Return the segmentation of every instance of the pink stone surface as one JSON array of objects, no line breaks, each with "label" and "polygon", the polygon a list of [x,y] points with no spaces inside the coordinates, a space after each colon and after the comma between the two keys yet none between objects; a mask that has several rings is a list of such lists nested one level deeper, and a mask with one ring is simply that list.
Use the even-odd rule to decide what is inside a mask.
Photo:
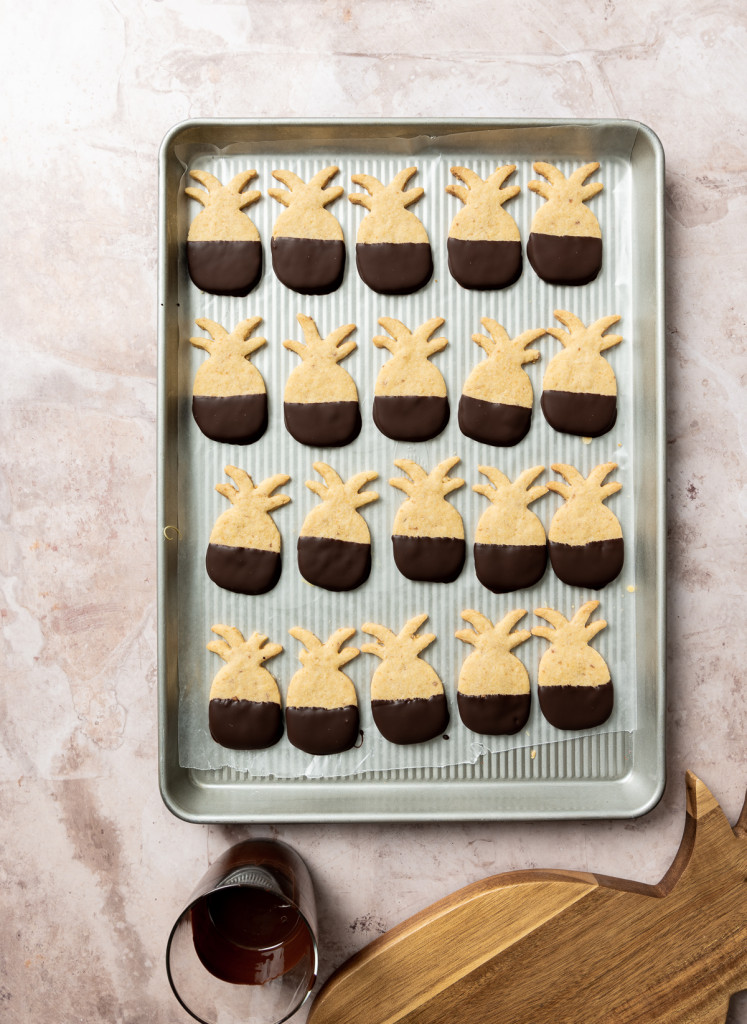
[{"label": "pink stone surface", "polygon": [[[656,882],[675,854],[684,820],[684,769],[699,773],[735,821],[747,786],[744,683],[747,455],[745,238],[747,234],[747,9],[739,0],[706,6],[694,0],[494,3],[490,0],[186,2],[182,0],[72,0],[65,4],[20,4],[6,10],[2,43],[4,78],[3,318],[0,489],[0,850],[0,1019],[25,1024],[105,1021],[162,1024],[188,1020],[169,991],[162,959],[168,930],[183,900],[209,863],[231,842],[255,834],[279,836],[298,848],[312,868],[320,909],[323,976],[373,937],[455,888],[495,872],[536,866],[564,867]],[[187,825],[165,810],[157,788],[155,495],[157,150],[165,131],[186,117],[357,116],[625,117],[645,121],[660,135],[667,156],[668,484],[668,775],[665,797],[651,814],[632,822],[249,828]],[[732,1000],[729,1023],[747,1022],[747,995]]]}]

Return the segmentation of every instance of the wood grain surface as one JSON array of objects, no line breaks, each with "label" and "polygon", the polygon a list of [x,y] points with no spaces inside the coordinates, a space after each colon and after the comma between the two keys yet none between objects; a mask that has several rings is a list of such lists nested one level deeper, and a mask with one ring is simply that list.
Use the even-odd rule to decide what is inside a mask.
[{"label": "wood grain surface", "polygon": [[707,787],[688,771],[686,824],[680,848],[664,878],[656,885],[578,872],[530,870],[505,873],[473,884],[449,896],[382,935],[339,968],[320,991],[309,1016],[309,1024],[447,1024],[601,1024],[724,1024],[731,994],[747,987],[747,800],[734,830]]}]

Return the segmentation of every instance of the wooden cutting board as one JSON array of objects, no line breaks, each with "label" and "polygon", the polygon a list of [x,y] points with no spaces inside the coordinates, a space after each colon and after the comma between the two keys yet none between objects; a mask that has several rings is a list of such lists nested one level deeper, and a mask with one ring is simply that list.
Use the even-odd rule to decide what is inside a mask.
[{"label": "wooden cutting board", "polygon": [[747,801],[733,830],[714,797],[699,779],[687,772],[687,819],[681,846],[669,870],[657,886],[578,872],[530,870],[505,873],[473,884],[436,903],[375,940],[338,969],[321,990],[312,1007],[307,1024],[649,1024],[724,1024],[731,994],[747,987]]}]

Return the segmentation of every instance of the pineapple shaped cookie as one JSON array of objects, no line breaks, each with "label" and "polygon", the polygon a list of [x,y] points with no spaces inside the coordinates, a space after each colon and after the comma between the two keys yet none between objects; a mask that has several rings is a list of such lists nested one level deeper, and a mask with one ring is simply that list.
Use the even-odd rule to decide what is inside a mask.
[{"label": "pineapple shaped cookie", "polygon": [[584,604],[569,621],[557,610],[546,608],[535,609],[535,614],[550,623],[550,627],[540,626],[532,629],[532,634],[549,641],[551,645],[541,658],[538,671],[538,695],[541,710],[548,722],[559,729],[570,730],[591,728],[603,724],[609,717],[613,709],[614,695],[609,669],[601,655],[587,644],[608,625],[605,620],[587,621],[599,605],[599,601],[591,601]]},{"label": "pineapple shaped cookie", "polygon": [[263,664],[283,651],[282,645],[267,642],[268,636],[256,632],[246,641],[238,629],[225,625],[214,625],[211,630],[221,638],[207,643],[207,649],[221,657],[226,663],[216,675],[212,683],[209,699],[209,726],[211,735],[215,742],[227,748],[245,750],[263,749],[271,746],[279,740],[283,732],[281,697],[276,681]]},{"label": "pineapple shaped cookie", "polygon": [[357,388],[352,377],[339,363],[358,347],[354,341],[345,339],[356,329],[354,323],[337,328],[322,340],[314,321],[309,317],[299,313],[297,319],[303,331],[305,343],[293,340],[284,341],[284,347],[298,355],[303,362],[291,371],[286,384],[284,396],[284,418],[286,429],[299,442],[310,446],[339,447],[348,444],[358,436],[361,428],[361,420]]},{"label": "pineapple shaped cookie", "polygon": [[313,467],[322,477],[325,482],[307,481],[305,486],[323,500],[306,516],[299,535],[297,548],[298,566],[302,575],[309,583],[333,591],[348,591],[356,588],[366,581],[370,573],[371,563],[371,536],[366,522],[357,510],[364,505],[378,499],[378,493],[360,489],[379,475],[374,471],[359,472],[345,483],[332,467],[322,462],[314,462]]},{"label": "pineapple shaped cookie", "polygon": [[248,473],[234,466],[225,466],[225,472],[234,481],[235,487],[228,484],[217,484],[215,489],[231,502],[231,506],[218,517],[211,532],[206,557],[207,574],[218,586],[233,592],[252,595],[262,594],[272,589],[278,581],[281,569],[281,536],[269,513],[289,502],[291,497],[282,494],[272,495],[273,490],[289,481],[289,475],[279,474],[266,479],[256,487]]},{"label": "pineapple shaped cookie", "polygon": [[460,514],[446,499],[446,495],[464,485],[464,480],[449,477],[448,472],[460,461],[459,456],[453,456],[440,463],[429,473],[411,459],[394,460],[394,464],[408,476],[389,480],[390,485],[404,492],[408,496],[395,514],[392,539],[394,560],[400,573],[411,580],[448,583],[454,581],[461,572],[465,557],[464,525]]},{"label": "pineapple shaped cookie", "polygon": [[494,467],[479,466],[479,470],[490,483],[473,485],[473,490],[487,498],[491,504],[482,514],[476,528],[474,549],[475,571],[480,582],[494,593],[504,593],[531,587],[543,577],[547,563],[547,546],[544,528],[540,520],[528,506],[546,493],[548,488],[544,486],[531,486],[545,467],[537,466],[523,471],[514,482]]},{"label": "pineapple shaped cookie", "polygon": [[409,620],[397,635],[384,626],[374,623],[363,623],[362,630],[375,638],[376,642],[361,645],[361,650],[382,659],[382,663],[374,672],[371,682],[371,705],[374,722],[385,739],[396,744],[412,744],[431,740],[446,729],[449,719],[448,707],[441,679],[432,667],[420,659],[420,653],[436,639],[434,634],[416,635],[428,617],[425,613]]},{"label": "pineapple shaped cookie", "polygon": [[512,340],[503,326],[493,319],[485,317],[480,320],[489,335],[473,334],[472,339],[488,356],[474,368],[466,379],[459,405],[458,420],[461,432],[476,441],[496,446],[509,447],[519,443],[526,435],[531,425],[533,401],[532,382],[522,366],[539,359],[540,352],[526,347],[545,333],[544,329],[528,330]]},{"label": "pineapple shaped cookie", "polygon": [[562,285],[585,285],[597,277],[602,265],[602,234],[597,218],[584,203],[604,189],[601,183],[584,184],[587,178],[599,169],[599,162],[589,163],[575,170],[567,180],[562,172],[551,163],[538,162],[533,164],[534,171],[544,177],[546,181],[529,181],[528,188],[548,201],[536,213],[532,221],[527,248],[527,257],[538,276],[549,284]]},{"label": "pineapple shaped cookie", "polygon": [[197,369],[193,389],[192,410],[195,421],[203,433],[210,439],[225,443],[245,445],[256,441],[265,431],[267,424],[267,397],[265,383],[260,373],[249,360],[249,356],[267,342],[263,337],[250,338],[251,334],[262,321],[262,317],[253,317],[240,322],[230,334],[220,324],[205,318],[196,319],[195,324],[209,334],[210,338],[192,337],[189,342],[195,347],[206,351],[210,357]]},{"label": "pineapple shaped cookie", "polygon": [[529,717],[531,697],[528,672],[522,662],[511,652],[517,646],[532,637],[530,630],[514,630],[515,625],[527,614],[525,609],[510,611],[495,625],[485,616],[476,610],[468,609],[461,613],[462,618],[473,627],[456,631],[455,636],[476,649],[464,660],[458,679],[457,702],[460,716],[465,725],[474,732],[489,735],[511,735],[522,729]]},{"label": "pineapple shaped cookie", "polygon": [[620,482],[602,483],[617,466],[613,461],[595,467],[586,479],[575,467],[563,464],[553,464],[551,469],[564,477],[566,483],[549,481],[547,487],[564,498],[566,502],[558,508],[551,521],[548,536],[549,555],[553,570],[561,581],[572,586],[600,589],[615,579],[621,571],[624,560],[624,544],[621,527],[617,518],[603,503],[621,488]]},{"label": "pineapple shaped cookie", "polygon": [[585,437],[598,437],[610,430],[615,424],[617,416],[617,385],[614,371],[601,352],[618,344],[623,340],[621,335],[605,335],[606,331],[621,319],[616,315],[601,318],[586,327],[578,317],[565,310],[555,310],[554,315],[567,329],[548,328],[546,332],[562,343],[564,349],[551,359],[544,376],[541,406],[546,419],[553,428],[562,432]]},{"label": "pineapple shaped cookie", "polygon": [[351,203],[362,206],[369,211],[363,219],[357,232],[356,261],[359,275],[366,285],[378,293],[396,295],[408,294],[417,291],[429,281],[433,271],[433,263],[429,237],[421,221],[407,208],[422,197],[424,190],[419,187],[405,191],[408,182],[417,171],[417,167],[409,167],[397,173],[389,184],[385,185],[369,174],[352,175],[352,181],[366,189],[369,194],[353,193],[348,196]]},{"label": "pineapple shaped cookie", "polygon": [[292,678],[289,685],[286,704],[286,720],[288,739],[293,745],[307,753],[317,755],[340,753],[354,746],[359,734],[359,712],[356,692],[353,683],[341,668],[360,653],[356,647],[341,647],[355,632],[355,628],[338,628],[324,644],[310,631],[295,626],[288,633],[304,645],[299,657],[302,667]]},{"label": "pineapple shaped cookie", "polygon": [[259,280],[262,270],[262,248],[259,234],[253,222],[242,210],[259,199],[261,194],[259,190],[243,191],[247,184],[258,175],[254,169],[240,172],[226,186],[207,171],[194,170],[189,173],[203,188],[188,187],[185,193],[206,207],[197,214],[189,229],[186,248],[189,274],[194,284],[204,291],[219,295],[246,296]]},{"label": "pineapple shaped cookie", "polygon": [[485,181],[473,171],[464,167],[451,167],[451,173],[464,184],[446,186],[446,192],[460,199],[465,205],[452,220],[447,241],[448,263],[451,275],[462,287],[481,290],[505,288],[518,280],[522,271],[522,255],[520,233],[516,222],[503,208],[504,203],[519,194],[521,188],[516,185],[504,187],[506,180],[516,171],[516,165],[499,166]]},{"label": "pineapple shaped cookie", "polygon": [[430,358],[449,344],[445,337],[431,337],[446,322],[440,317],[429,320],[412,332],[400,321],[383,316],[378,322],[392,337],[378,335],[373,338],[374,346],[388,350],[393,356],[379,370],[374,390],[373,419],[378,429],[385,435],[395,440],[410,441],[423,441],[437,436],[448,423],[450,413],[446,384],[440,371],[429,362]]},{"label": "pineapple shaped cookie", "polygon": [[345,247],[342,229],[338,221],[325,207],[344,194],[340,186],[325,187],[339,171],[338,166],[329,166],[315,174],[308,183],[289,170],[276,170],[271,173],[286,189],[269,188],[267,194],[288,208],[279,215],[274,227],[271,243],[273,270],[283,284],[299,293],[316,295],[327,294],[338,288],[342,281],[345,264]]}]

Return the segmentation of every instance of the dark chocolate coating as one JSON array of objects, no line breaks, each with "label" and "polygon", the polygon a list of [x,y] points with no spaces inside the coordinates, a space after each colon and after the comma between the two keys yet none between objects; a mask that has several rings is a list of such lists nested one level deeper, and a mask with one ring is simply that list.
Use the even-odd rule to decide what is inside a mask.
[{"label": "dark chocolate coating", "polygon": [[393,440],[410,441],[425,441],[438,435],[448,423],[450,412],[448,396],[410,396],[375,396],[373,404],[373,420],[380,432]]},{"label": "dark chocolate coating", "polygon": [[460,716],[464,724],[474,732],[486,735],[511,735],[521,730],[528,720],[531,701],[531,694],[495,694],[475,695],[467,694],[457,691],[457,702]]},{"label": "dark chocolate coating", "polygon": [[485,401],[462,394],[458,409],[458,421],[461,433],[479,442],[502,447],[514,446],[525,437],[530,428],[533,408]]},{"label": "dark chocolate coating", "polygon": [[366,581],[370,573],[371,565],[371,545],[315,536],[299,536],[297,546],[298,566],[302,576],[311,584],[336,592],[353,590]]},{"label": "dark chocolate coating", "polygon": [[393,534],[392,539],[394,559],[398,569],[405,577],[414,581],[450,583],[457,579],[462,569],[465,559],[466,545],[463,539],[448,537],[413,537]]},{"label": "dark chocolate coating", "polygon": [[263,260],[261,243],[257,241],[222,240],[218,241],[188,241],[186,247],[189,275],[195,285],[202,290],[216,295],[245,296],[252,290],[261,277]]},{"label": "dark chocolate coating", "polygon": [[494,593],[506,593],[531,587],[541,580],[545,572],[547,561],[547,545],[511,545],[476,543],[473,548],[476,576],[483,585]]},{"label": "dark chocolate coating", "polygon": [[549,284],[566,285],[582,285],[592,282],[597,276],[602,266],[602,239],[588,236],[560,236],[532,232],[529,236],[527,247],[527,256],[531,265],[538,276]]},{"label": "dark chocolate coating", "polygon": [[354,747],[359,734],[359,712],[357,706],[348,706],[330,709],[317,707],[297,707],[287,706],[286,711],[286,723],[288,739],[293,745],[307,753],[317,755],[338,753]]},{"label": "dark chocolate coating", "polygon": [[479,290],[501,289],[511,285],[520,277],[522,270],[522,249],[520,241],[497,240],[466,240],[449,236],[447,240],[448,266],[452,277],[464,288]]},{"label": "dark chocolate coating", "polygon": [[598,686],[570,685],[538,686],[538,694],[541,711],[549,723],[559,729],[570,730],[591,728],[601,725],[610,717],[614,702],[614,693],[612,681]]},{"label": "dark chocolate coating", "polygon": [[555,430],[579,436],[596,437],[603,435],[614,426],[617,416],[617,402],[616,395],[603,395],[591,393],[579,393],[551,390],[543,390],[540,403],[546,420]]},{"label": "dark chocolate coating", "polygon": [[239,750],[254,750],[267,748],[277,743],[283,733],[282,709],[279,703],[268,701],[251,701],[243,699],[215,698],[209,701],[209,726],[211,735],[215,742],[227,748]]},{"label": "dark chocolate coating", "polygon": [[596,589],[600,589],[613,581],[619,574],[624,564],[624,538],[617,538],[600,541],[593,541],[583,545],[565,544],[549,541],[548,546],[550,559],[553,570],[558,578],[568,585]]},{"label": "dark chocolate coating", "polygon": [[381,734],[390,742],[401,745],[425,742],[437,736],[445,730],[449,721],[449,712],[445,694],[439,694],[429,698],[411,698],[399,700],[372,700],[371,704],[374,721]]},{"label": "dark chocolate coating", "polygon": [[410,294],[420,289],[430,280],[433,270],[433,264],[430,243],[357,243],[356,248],[356,262],[359,275],[366,285],[378,293],[395,295]]},{"label": "dark chocolate coating", "polygon": [[224,589],[237,593],[256,595],[268,592],[276,585],[280,576],[281,568],[281,554],[266,550],[209,543],[206,555],[206,569],[211,580]]},{"label": "dark chocolate coating", "polygon": [[342,282],[344,272],[346,252],[344,242],[340,240],[278,236],[271,239],[271,249],[273,269],[277,277],[285,286],[302,294],[318,295],[327,294],[337,289]]},{"label": "dark chocolate coating", "polygon": [[229,396],[215,396],[193,395],[192,410],[194,418],[201,431],[212,440],[225,443],[244,445],[252,443],[260,438],[266,430],[268,419],[267,394],[263,393]]},{"label": "dark chocolate coating", "polygon": [[358,402],[334,402],[284,403],[284,419],[286,428],[293,438],[303,444],[320,447],[341,447],[355,440],[361,430],[361,417]]}]

